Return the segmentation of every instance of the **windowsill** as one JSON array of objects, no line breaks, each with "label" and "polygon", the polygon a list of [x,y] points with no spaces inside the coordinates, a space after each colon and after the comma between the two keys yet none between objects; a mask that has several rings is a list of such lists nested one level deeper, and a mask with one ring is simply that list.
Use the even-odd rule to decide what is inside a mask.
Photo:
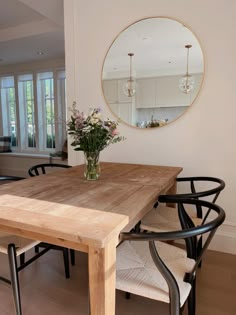
[{"label": "windowsill", "polygon": [[[50,155],[48,154],[32,153],[27,153],[23,152],[25,153],[13,152],[2,152],[1,154],[0,152],[0,157],[3,156],[15,157],[19,157],[26,158],[24,157],[37,158],[41,158],[50,159]],[[59,160],[62,158],[58,157],[52,157],[53,160],[57,159]]]}]

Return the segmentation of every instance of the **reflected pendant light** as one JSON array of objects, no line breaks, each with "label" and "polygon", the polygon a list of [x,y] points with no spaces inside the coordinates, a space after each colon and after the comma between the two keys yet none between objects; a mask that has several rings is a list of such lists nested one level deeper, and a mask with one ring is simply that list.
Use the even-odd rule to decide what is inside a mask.
[{"label": "reflected pendant light", "polygon": [[189,49],[193,46],[191,45],[186,45],[185,47],[187,50],[187,66],[186,73],[179,81],[179,87],[180,91],[186,94],[187,94],[193,90],[194,86],[194,79],[191,75],[190,76],[188,71],[189,63]]},{"label": "reflected pendant light", "polygon": [[136,84],[135,80],[132,75],[132,57],[135,55],[132,53],[128,53],[128,55],[130,58],[130,74],[129,78],[125,83],[123,87],[123,92],[126,96],[131,97],[135,95],[136,89]]}]

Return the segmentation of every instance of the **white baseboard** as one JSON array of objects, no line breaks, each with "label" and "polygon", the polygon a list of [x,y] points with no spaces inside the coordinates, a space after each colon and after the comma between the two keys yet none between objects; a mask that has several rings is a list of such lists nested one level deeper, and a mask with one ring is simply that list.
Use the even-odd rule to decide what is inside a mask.
[{"label": "white baseboard", "polygon": [[234,229],[234,231],[225,231],[224,229],[228,227],[228,225],[223,225],[221,230],[218,231],[214,237],[209,247],[209,249],[218,251],[232,254],[236,255],[236,227],[235,225],[232,229],[232,225],[230,225],[230,230]]},{"label": "white baseboard", "polygon": [[[233,225],[227,222],[227,223],[222,225],[217,231],[212,240],[209,246],[209,249],[212,250],[236,255],[236,224],[234,223]],[[184,240],[179,240],[178,243],[183,244],[184,244]]]}]

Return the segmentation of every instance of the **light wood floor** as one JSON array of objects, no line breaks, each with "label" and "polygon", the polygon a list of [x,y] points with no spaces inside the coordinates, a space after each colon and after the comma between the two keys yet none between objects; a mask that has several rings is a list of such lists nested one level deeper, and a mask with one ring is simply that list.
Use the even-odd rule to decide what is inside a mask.
[{"label": "light wood floor", "polygon": [[[62,253],[57,251],[50,251],[20,273],[20,279],[22,295],[23,315],[88,315],[87,278],[87,255],[82,253],[76,253],[76,266],[71,267],[71,279],[67,281],[64,277]],[[217,252],[209,251],[206,256],[202,268],[199,272],[198,276],[197,299],[197,315],[232,315],[236,314],[236,256]],[[132,296],[130,300],[125,300],[123,292],[117,292],[117,302],[116,315],[168,315],[168,305],[136,296]],[[15,315],[14,311],[11,287],[0,281],[0,315]],[[0,274],[6,276],[8,273],[8,267],[6,255],[0,255]],[[188,314],[185,309],[184,314]]]}]

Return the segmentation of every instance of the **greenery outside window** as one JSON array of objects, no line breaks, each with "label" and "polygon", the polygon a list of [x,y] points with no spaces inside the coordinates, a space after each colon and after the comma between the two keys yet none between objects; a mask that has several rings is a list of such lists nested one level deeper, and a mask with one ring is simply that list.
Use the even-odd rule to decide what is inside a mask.
[{"label": "greenery outside window", "polygon": [[35,106],[34,102],[33,79],[33,74],[25,74],[18,76],[18,95],[20,107],[19,108],[20,120],[25,122],[22,126],[21,132],[22,144],[25,148],[36,148],[36,139],[35,116]]}]

